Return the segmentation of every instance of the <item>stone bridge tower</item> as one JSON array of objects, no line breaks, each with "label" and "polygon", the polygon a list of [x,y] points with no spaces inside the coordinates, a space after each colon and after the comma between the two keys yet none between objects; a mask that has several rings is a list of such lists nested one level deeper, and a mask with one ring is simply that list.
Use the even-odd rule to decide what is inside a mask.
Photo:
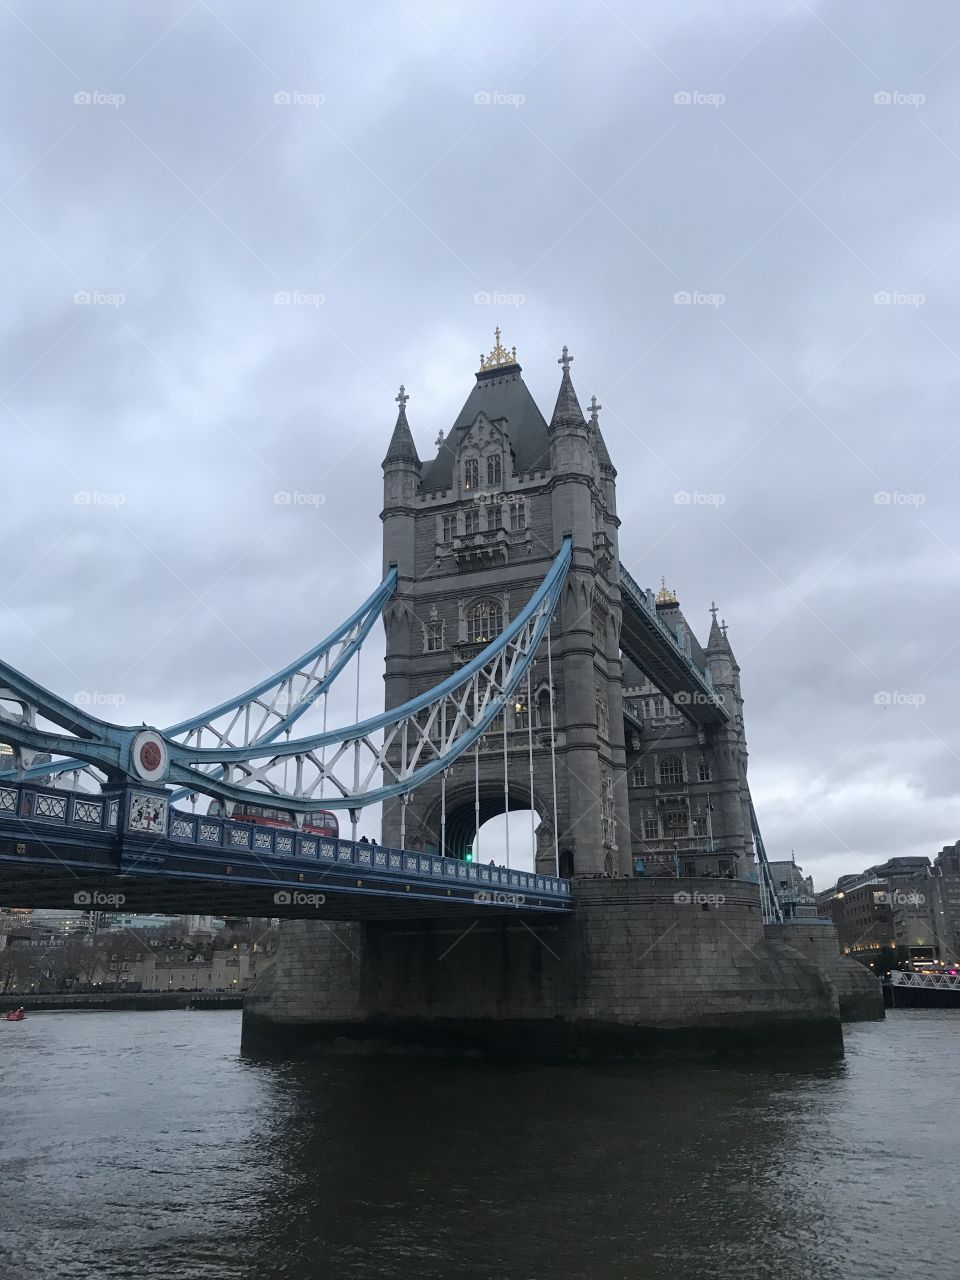
[{"label": "stone bridge tower", "polygon": [[[595,398],[589,420],[584,416],[570,377],[571,357],[563,350],[560,388],[550,421],[546,420],[525,385],[515,352],[503,349],[498,329],[494,349],[481,363],[476,382],[448,434],[440,433],[435,458],[421,462],[406,418],[406,393],[401,386],[397,421],[384,462],[383,568],[397,564],[398,590],[386,613],[386,708],[392,708],[453,674],[483,648],[523,607],[540,584],[567,533],[573,538],[573,560],[551,630],[557,810],[557,828],[553,829],[553,762],[550,749],[551,694],[545,645],[533,667],[529,705],[525,686],[505,710],[510,809],[538,813],[536,868],[552,872],[557,854],[563,875],[621,874],[629,870],[631,845],[625,768],[615,472],[600,431]],[[505,811],[503,725],[500,721],[479,748],[479,784],[472,750],[449,770],[446,782],[446,854],[461,857],[481,824]],[[403,827],[408,848],[441,849],[441,787],[439,778],[417,790],[407,801]],[[401,801],[384,805],[383,842],[400,844]],[[529,766],[529,717],[533,728],[533,786]]]}]

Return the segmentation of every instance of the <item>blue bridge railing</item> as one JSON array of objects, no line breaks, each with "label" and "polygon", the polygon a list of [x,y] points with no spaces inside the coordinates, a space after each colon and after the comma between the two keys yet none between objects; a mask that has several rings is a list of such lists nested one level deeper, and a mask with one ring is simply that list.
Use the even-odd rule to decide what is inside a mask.
[{"label": "blue bridge railing", "polygon": [[[435,853],[392,848],[362,841],[335,839],[293,828],[269,827],[243,821],[187,813],[166,804],[155,828],[146,833],[141,827],[136,834],[141,843],[145,837],[175,857],[179,853],[205,854],[222,864],[225,852],[248,865],[252,859],[275,868],[279,864],[292,870],[343,871],[352,868],[370,877],[423,882],[439,887],[489,889],[498,899],[501,894],[537,895],[567,905],[573,898],[569,879],[449,858]],[[99,834],[99,841],[118,839],[119,798],[37,787],[34,783],[0,786],[0,831],[18,826],[42,827],[71,841]]]}]

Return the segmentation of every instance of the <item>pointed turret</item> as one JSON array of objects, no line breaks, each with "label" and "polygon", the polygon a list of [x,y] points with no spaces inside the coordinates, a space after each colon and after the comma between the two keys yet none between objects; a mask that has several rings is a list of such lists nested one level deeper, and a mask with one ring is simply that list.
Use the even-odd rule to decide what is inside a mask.
[{"label": "pointed turret", "polygon": [[715,602],[712,602],[710,609],[712,620],[707,645],[707,653],[711,654],[727,648],[725,634],[717,620],[717,614],[718,610]]},{"label": "pointed turret", "polygon": [[399,410],[396,423],[387,452],[382,464],[384,468],[391,463],[411,463],[419,469],[421,464],[407,419],[405,409],[406,402],[409,398],[402,383],[396,400],[399,406]]},{"label": "pointed turret", "polygon": [[617,473],[609,454],[598,422],[598,413],[602,406],[597,402],[595,394],[591,399],[589,424],[601,471],[605,476],[616,477]]},{"label": "pointed turret", "polygon": [[384,475],[384,502],[381,518],[384,523],[384,572],[394,563],[398,566],[401,578],[411,575],[414,567],[415,529],[415,504],[421,477],[421,464],[407,420],[405,408],[408,397],[402,384],[396,400],[399,406],[397,420],[382,467]]},{"label": "pointed turret", "polygon": [[562,355],[558,362],[563,368],[561,384],[549,428],[551,434],[561,429],[569,429],[586,428],[587,424],[573,386],[569,367],[574,358],[568,355],[568,349],[565,345],[562,350]]}]

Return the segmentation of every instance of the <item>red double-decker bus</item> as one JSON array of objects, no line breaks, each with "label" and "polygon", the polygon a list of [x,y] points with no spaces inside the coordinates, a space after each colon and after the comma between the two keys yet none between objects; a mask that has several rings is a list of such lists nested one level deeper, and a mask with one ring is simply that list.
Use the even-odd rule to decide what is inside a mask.
[{"label": "red double-decker bus", "polygon": [[232,815],[227,815],[221,802],[217,801],[210,805],[211,816],[226,817],[259,825],[278,828],[292,828],[332,838],[339,838],[339,826],[337,817],[333,812],[324,810],[314,812],[308,815],[296,815],[303,820],[296,823],[289,812],[269,807],[246,802],[234,804]]}]

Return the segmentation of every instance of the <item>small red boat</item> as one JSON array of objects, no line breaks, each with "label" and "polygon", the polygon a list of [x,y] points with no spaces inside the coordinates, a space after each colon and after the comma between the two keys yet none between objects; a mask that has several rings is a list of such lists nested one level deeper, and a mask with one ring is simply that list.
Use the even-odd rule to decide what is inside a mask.
[{"label": "small red boat", "polygon": [[3,1015],[3,1020],[10,1022],[18,1022],[24,1020],[25,1014],[24,1010],[22,1007],[16,1010],[8,1012]]}]

